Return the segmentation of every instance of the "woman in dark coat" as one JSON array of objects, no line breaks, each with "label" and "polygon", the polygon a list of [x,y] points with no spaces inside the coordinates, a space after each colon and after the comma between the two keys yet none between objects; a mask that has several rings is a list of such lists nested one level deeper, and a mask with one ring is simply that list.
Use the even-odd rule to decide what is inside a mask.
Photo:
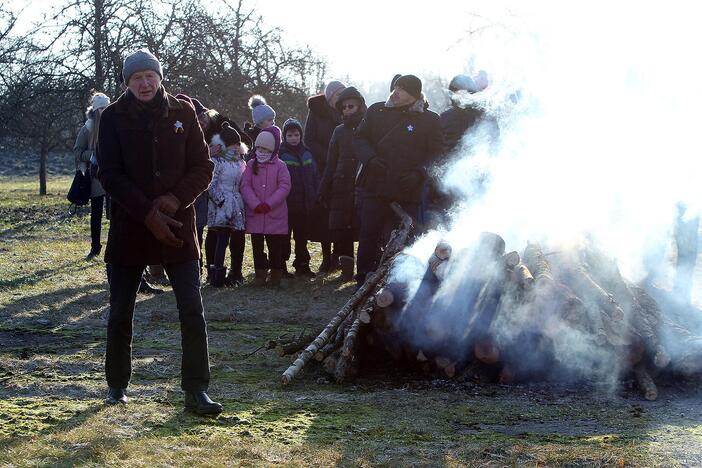
[{"label": "woman in dark coat", "polygon": [[[313,96],[308,99],[309,112],[305,123],[304,134],[304,143],[311,151],[320,175],[324,173],[327,157],[327,153],[332,134],[337,126],[342,123],[341,114],[335,107],[340,93],[345,89],[345,85],[338,81],[330,81],[325,88],[324,94]],[[319,269],[321,273],[334,271],[338,266],[338,253],[332,253],[332,246],[331,237],[327,225],[328,212],[320,205],[313,217],[323,221],[312,226],[309,235],[310,240],[320,242],[322,246],[323,259]]]},{"label": "woman in dark coat", "polygon": [[320,188],[320,202],[329,209],[329,227],[342,270],[342,281],[353,280],[354,262],[354,242],[358,237],[359,218],[358,214],[361,198],[361,189],[355,187],[355,178],[359,164],[353,148],[353,134],[365,114],[366,106],[364,98],[355,87],[348,87],[341,92],[336,105],[342,115],[343,123],[335,128],[331,138],[325,169]]}]

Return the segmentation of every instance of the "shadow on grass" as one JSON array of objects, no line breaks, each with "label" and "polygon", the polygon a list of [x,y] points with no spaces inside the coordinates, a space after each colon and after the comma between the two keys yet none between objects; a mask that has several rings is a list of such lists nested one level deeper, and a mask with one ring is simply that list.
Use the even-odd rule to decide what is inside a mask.
[{"label": "shadow on grass", "polygon": [[[53,268],[40,269],[12,279],[0,279],[0,288],[9,288],[7,289],[18,288],[24,286],[31,286],[53,275],[68,271],[72,269],[77,269],[84,265],[85,259],[81,258],[79,259],[70,261]],[[57,294],[64,290],[61,290],[50,293],[53,294]]]}]

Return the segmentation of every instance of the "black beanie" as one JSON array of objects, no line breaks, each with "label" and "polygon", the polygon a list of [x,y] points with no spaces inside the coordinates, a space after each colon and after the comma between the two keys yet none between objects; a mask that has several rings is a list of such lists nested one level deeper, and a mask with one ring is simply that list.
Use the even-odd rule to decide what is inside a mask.
[{"label": "black beanie", "polygon": [[303,133],[303,129],[301,123],[296,119],[292,117],[290,117],[284,122],[282,135],[283,133],[283,138],[285,138],[285,136],[288,131],[293,129],[297,129],[302,137]]},{"label": "black beanie", "polygon": [[241,138],[239,134],[235,129],[230,126],[229,122],[222,122],[222,127],[220,133],[220,137],[227,147],[241,142]]},{"label": "black beanie", "polygon": [[417,77],[413,75],[404,75],[395,80],[395,86],[401,88],[417,99],[421,99],[422,88],[422,84],[421,80]]},{"label": "black beanie", "polygon": [[391,93],[394,89],[397,81],[403,75],[398,73],[399,74],[394,75],[394,76],[391,81],[390,86],[390,91]]},{"label": "black beanie", "polygon": [[200,115],[203,112],[208,110],[202,105],[200,101],[195,98],[193,98],[182,93],[180,93],[175,96],[175,98],[180,100],[184,100],[190,103],[195,109],[196,115]]}]

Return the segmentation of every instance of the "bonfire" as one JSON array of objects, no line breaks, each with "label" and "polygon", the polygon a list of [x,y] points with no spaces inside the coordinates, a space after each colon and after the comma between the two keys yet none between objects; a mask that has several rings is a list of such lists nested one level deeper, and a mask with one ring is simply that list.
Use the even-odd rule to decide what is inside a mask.
[{"label": "bonfire", "polygon": [[412,220],[398,205],[392,205],[401,222],[386,245],[379,266],[319,333],[268,343],[282,355],[300,353],[281,378],[286,385],[310,362],[318,362],[340,384],[357,376],[364,355],[414,369],[426,375],[484,383],[502,383],[549,380],[618,384],[624,378],[633,377],[647,400],[658,398],[656,379],[666,375],[696,376],[702,369],[702,356],[699,352],[702,337],[695,336],[688,309],[661,290],[636,284],[622,277],[616,262],[590,243],[553,250],[536,243],[528,243],[522,252],[505,252],[505,242],[497,233],[482,233],[475,244],[458,250],[441,240],[427,262],[405,253],[413,230]]}]

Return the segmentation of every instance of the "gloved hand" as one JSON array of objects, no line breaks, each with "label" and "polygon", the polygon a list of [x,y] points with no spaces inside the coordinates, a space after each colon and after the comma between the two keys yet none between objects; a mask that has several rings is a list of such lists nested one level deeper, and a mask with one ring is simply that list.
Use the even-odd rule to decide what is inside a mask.
[{"label": "gloved hand", "polygon": [[420,186],[424,179],[423,174],[418,171],[411,171],[401,176],[398,181],[401,190],[406,191],[416,190],[420,188]]},{"label": "gloved hand", "polygon": [[169,216],[173,216],[177,211],[180,207],[180,202],[174,195],[169,192],[156,198],[153,204],[158,210],[165,214]]},{"label": "gloved hand", "polygon": [[144,222],[146,226],[156,238],[160,242],[172,247],[177,247],[179,248],[183,246],[183,241],[177,238],[170,229],[171,226],[180,228],[182,227],[182,223],[161,212],[154,203],[151,209],[147,215]]},{"label": "gloved hand", "polygon": [[259,203],[259,204],[254,210],[255,213],[260,214],[265,214],[271,211],[271,207],[266,203]]}]

